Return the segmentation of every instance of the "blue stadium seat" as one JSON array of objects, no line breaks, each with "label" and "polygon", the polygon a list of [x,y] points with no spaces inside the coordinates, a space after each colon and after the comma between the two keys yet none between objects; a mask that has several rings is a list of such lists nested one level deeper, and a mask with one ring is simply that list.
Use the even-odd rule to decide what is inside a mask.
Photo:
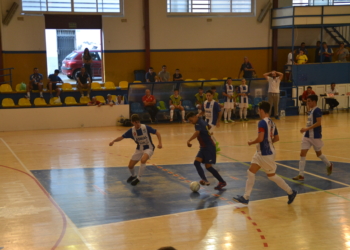
[{"label": "blue stadium seat", "polygon": [[169,112],[169,109],[167,103],[163,101],[157,101],[157,104],[156,105],[160,112]]},{"label": "blue stadium seat", "polygon": [[262,98],[258,97],[255,97],[254,99],[254,103],[252,103],[256,106],[261,102],[263,101]]},{"label": "blue stadium seat", "polygon": [[131,110],[131,113],[144,113],[145,111],[141,104],[137,102],[133,102],[133,104],[132,102],[130,106]]},{"label": "blue stadium seat", "polygon": [[183,100],[182,102],[182,106],[184,107],[186,111],[192,111],[196,110],[196,109],[192,103],[191,101],[187,100]]}]

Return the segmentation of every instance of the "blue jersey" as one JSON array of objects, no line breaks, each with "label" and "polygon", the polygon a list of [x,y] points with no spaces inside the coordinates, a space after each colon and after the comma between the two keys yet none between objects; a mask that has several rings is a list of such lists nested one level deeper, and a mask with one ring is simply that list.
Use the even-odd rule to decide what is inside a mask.
[{"label": "blue jersey", "polygon": [[[238,93],[242,94],[243,93],[247,94],[249,93],[248,86],[246,85],[240,85],[238,89]],[[244,104],[248,104],[248,96],[240,96],[241,103]]]},{"label": "blue jersey", "polygon": [[[315,108],[311,110],[309,116],[308,115],[307,125],[305,126],[309,127],[316,123],[318,121],[315,119],[322,117],[322,112],[320,108],[316,107]],[[322,126],[318,126],[305,132],[304,136],[308,138],[315,139],[321,139],[322,137]]]},{"label": "blue jersey", "polygon": [[[233,85],[225,84],[224,87],[223,92],[230,96],[233,96],[234,89]],[[234,102],[234,99],[228,98],[230,97],[225,96],[225,102]]]},{"label": "blue jersey", "polygon": [[203,120],[199,118],[196,124],[195,125],[195,130],[200,132],[198,136],[197,135],[197,139],[200,145],[200,148],[214,148],[215,150],[215,144],[212,139],[210,134],[208,124]]},{"label": "blue jersey", "polygon": [[220,111],[220,107],[218,103],[213,100],[210,103],[207,99],[204,103],[204,104],[202,107],[202,111],[205,112],[205,118],[207,122],[209,125],[213,125],[215,126],[217,122]]},{"label": "blue jersey", "polygon": [[137,129],[133,127],[127,131],[127,132],[122,135],[123,138],[129,138],[134,140],[137,145],[137,149],[139,150],[143,150],[148,149],[154,150],[155,147],[154,147],[150,133],[155,134],[156,134],[157,131],[151,127],[143,124],[141,124],[141,128]]},{"label": "blue jersey", "polygon": [[62,81],[60,77],[58,75],[52,74],[50,76],[49,74],[49,79],[51,82],[55,82]]},{"label": "blue jersey", "polygon": [[38,73],[39,74],[34,74],[30,75],[30,81],[35,81],[37,83],[41,82],[43,79],[43,75]]},{"label": "blue jersey", "polygon": [[278,135],[278,131],[276,126],[274,122],[269,118],[263,118],[265,119],[259,121],[258,126],[258,133],[264,132],[264,137],[263,141],[257,144],[257,152],[264,156],[271,155],[275,154],[275,151],[272,140],[274,136]]}]

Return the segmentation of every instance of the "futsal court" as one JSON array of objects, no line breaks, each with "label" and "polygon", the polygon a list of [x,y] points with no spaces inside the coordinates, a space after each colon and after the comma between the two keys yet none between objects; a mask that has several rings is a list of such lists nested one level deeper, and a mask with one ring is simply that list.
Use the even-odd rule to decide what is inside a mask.
[{"label": "futsal court", "polygon": [[[213,189],[218,182],[206,171],[211,186],[202,187],[197,194],[188,189],[191,181],[200,181],[193,164],[199,145],[195,139],[191,148],[187,147],[186,142],[194,132],[194,126],[188,123],[152,124],[162,135],[163,149],[157,149],[148,164],[142,181],[134,187],[125,182],[130,174],[127,168],[128,162],[135,149],[135,142],[126,139],[109,147],[109,142],[123,134],[128,128],[119,126],[111,127],[9,132],[0,133],[0,169],[1,173],[0,216],[0,249],[36,249],[93,249],[98,250],[117,249],[124,250],[137,249],[154,250],[164,246],[172,246],[179,250],[268,249],[350,249],[350,157],[349,153],[350,135],[350,115],[346,111],[323,116],[322,121],[324,147],[322,151],[334,165],[333,174],[327,177],[324,163],[310,150],[307,156],[305,182],[291,180],[298,174],[298,164],[302,134],[298,131],[306,124],[307,115],[293,116],[276,121],[281,140],[275,144],[278,167],[277,172],[298,194],[292,205],[287,205],[287,195],[261,171],[257,173],[255,185],[248,206],[232,202],[232,196],[244,194],[247,170],[256,147],[247,145],[247,141],[257,137],[257,119],[233,124],[222,124],[215,133],[221,149],[215,166],[228,184],[221,192]],[[153,142],[157,146],[157,139],[154,135]]]}]

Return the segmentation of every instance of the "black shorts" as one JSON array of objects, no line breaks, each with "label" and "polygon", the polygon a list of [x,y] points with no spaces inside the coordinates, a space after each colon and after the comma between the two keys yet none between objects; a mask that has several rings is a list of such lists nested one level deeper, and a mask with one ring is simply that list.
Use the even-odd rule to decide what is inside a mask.
[{"label": "black shorts", "polygon": [[36,84],[32,83],[31,82],[32,90],[39,90],[39,84],[41,83]]},{"label": "black shorts", "polygon": [[51,83],[52,85],[52,90],[56,90],[57,86],[57,83]]},{"label": "black shorts", "polygon": [[203,164],[216,164],[216,150],[215,146],[211,147],[205,148],[200,148],[199,152],[198,152],[196,157],[201,158]]}]

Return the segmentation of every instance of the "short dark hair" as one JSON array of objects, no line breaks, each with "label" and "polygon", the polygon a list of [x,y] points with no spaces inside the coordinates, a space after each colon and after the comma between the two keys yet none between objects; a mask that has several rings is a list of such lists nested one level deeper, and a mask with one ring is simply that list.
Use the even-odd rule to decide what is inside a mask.
[{"label": "short dark hair", "polygon": [[175,93],[175,91],[179,91],[179,89],[175,88],[174,91]]},{"label": "short dark hair", "polygon": [[164,67],[168,67],[166,65],[162,65],[162,69]]},{"label": "short dark hair", "polygon": [[339,43],[340,46],[340,44],[344,44],[343,40],[342,42],[341,40]]},{"label": "short dark hair", "polygon": [[302,42],[301,45],[305,44],[305,42]]},{"label": "short dark hair", "polygon": [[53,72],[55,73],[59,73],[59,70],[57,69]]},{"label": "short dark hair", "polygon": [[318,96],[316,95],[310,95],[306,98],[309,99],[312,101],[316,101],[317,103],[318,99]]},{"label": "short dark hair", "polygon": [[165,247],[162,247],[157,250],[177,250],[173,247],[169,246]]},{"label": "short dark hair", "polygon": [[211,90],[207,90],[206,93],[209,93],[213,95],[213,92]]},{"label": "short dark hair", "polygon": [[317,41],[317,43],[321,43],[321,41]]},{"label": "short dark hair", "polygon": [[186,116],[186,120],[187,120],[192,117],[196,116],[197,115],[193,112],[189,112]]},{"label": "short dark hair", "polygon": [[200,87],[197,89],[202,90],[203,90],[203,87]]},{"label": "short dark hair", "polygon": [[175,69],[178,70],[180,69]]},{"label": "short dark hair", "polygon": [[332,82],[331,85],[335,84],[334,85],[337,83]]},{"label": "short dark hair", "polygon": [[306,88],[309,89],[309,88],[312,89],[312,88],[313,87],[309,86]]},{"label": "short dark hair", "polygon": [[36,67],[32,70],[35,70],[39,68]]},{"label": "short dark hair", "polygon": [[322,44],[328,44],[326,42],[322,42]]},{"label": "short dark hair", "polygon": [[138,114],[133,114],[131,117],[131,122],[135,122],[140,121],[140,118]]},{"label": "short dark hair", "polygon": [[269,102],[263,101],[258,104],[258,108],[263,110],[265,113],[269,113],[270,109],[270,104],[268,103]]},{"label": "short dark hair", "polygon": [[149,69],[153,69],[153,67],[149,67]]},{"label": "short dark hair", "polygon": [[227,77],[227,80],[232,79],[232,77]]},{"label": "short dark hair", "polygon": [[211,89],[214,90],[215,89],[216,91],[216,86],[212,86]]}]

